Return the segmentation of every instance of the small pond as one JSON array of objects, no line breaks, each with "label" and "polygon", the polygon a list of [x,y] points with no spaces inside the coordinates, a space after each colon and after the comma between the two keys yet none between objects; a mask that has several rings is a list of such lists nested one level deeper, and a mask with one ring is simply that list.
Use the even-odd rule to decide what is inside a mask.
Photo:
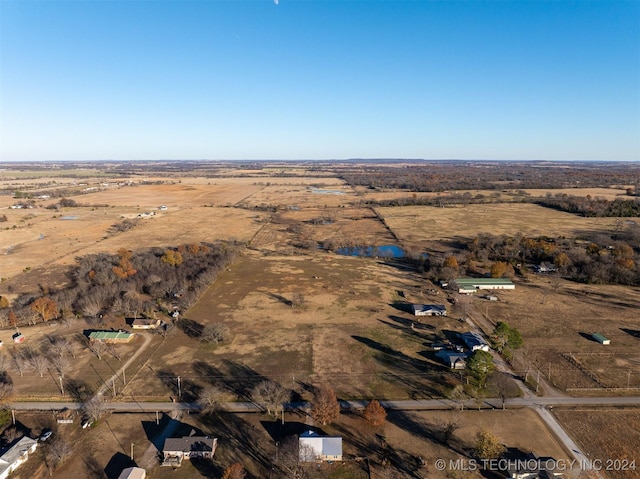
[{"label": "small pond", "polygon": [[383,245],[379,246],[358,246],[338,248],[336,252],[341,255],[349,256],[372,257],[401,258],[405,258],[406,253],[403,249],[396,245]]}]

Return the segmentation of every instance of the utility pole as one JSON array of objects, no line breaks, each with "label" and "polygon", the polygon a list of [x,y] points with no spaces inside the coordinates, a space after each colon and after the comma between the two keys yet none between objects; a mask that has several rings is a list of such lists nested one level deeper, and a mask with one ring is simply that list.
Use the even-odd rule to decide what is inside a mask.
[{"label": "utility pole", "polygon": [[123,382],[125,386],[126,384],[126,368],[123,368]]},{"label": "utility pole", "polygon": [[130,457],[132,462],[134,462],[134,444],[132,441],[131,446],[131,453]]},{"label": "utility pole", "polygon": [[159,425],[159,414],[157,410],[156,413],[156,424]]},{"label": "utility pole", "polygon": [[538,369],[537,379],[536,384],[536,393],[538,393],[539,389],[540,373],[540,369]]},{"label": "utility pole", "polygon": [[59,376],[61,392],[61,395],[64,396],[63,380],[62,376]]},{"label": "utility pole", "polygon": [[179,376],[177,376],[177,380],[178,394],[178,399],[181,400],[181,377]]},{"label": "utility pole", "polygon": [[15,417],[15,410],[12,409],[11,411],[12,413],[12,423],[15,427],[16,422]]},{"label": "utility pole", "polygon": [[630,380],[631,372],[633,371],[629,370],[628,371],[628,377],[627,384],[627,388],[630,388]]}]

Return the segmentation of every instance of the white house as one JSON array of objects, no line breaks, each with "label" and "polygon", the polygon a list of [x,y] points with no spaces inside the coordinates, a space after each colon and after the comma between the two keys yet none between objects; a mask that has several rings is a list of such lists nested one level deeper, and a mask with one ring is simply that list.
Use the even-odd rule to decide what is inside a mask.
[{"label": "white house", "polygon": [[37,441],[26,436],[24,436],[7,450],[0,455],[0,479],[7,479],[12,472],[28,459],[29,453],[33,453],[36,449],[37,445]]},{"label": "white house", "polygon": [[330,461],[342,461],[342,438],[335,436],[321,436],[314,432],[309,430],[299,436],[299,455],[300,461],[305,462]]},{"label": "white house", "polygon": [[447,314],[446,306],[442,305],[434,305],[416,304],[412,304],[412,311],[415,316],[446,316]]}]

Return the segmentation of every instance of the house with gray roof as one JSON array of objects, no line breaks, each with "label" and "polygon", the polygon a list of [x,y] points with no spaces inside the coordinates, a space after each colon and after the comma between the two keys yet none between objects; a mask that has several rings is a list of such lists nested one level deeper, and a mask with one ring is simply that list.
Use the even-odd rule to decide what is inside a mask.
[{"label": "house with gray roof", "polygon": [[200,457],[208,459],[212,458],[216,449],[218,439],[207,436],[186,436],[179,438],[167,438],[164,443],[163,450],[163,466],[177,466],[181,465],[183,459],[190,459],[194,457]]}]

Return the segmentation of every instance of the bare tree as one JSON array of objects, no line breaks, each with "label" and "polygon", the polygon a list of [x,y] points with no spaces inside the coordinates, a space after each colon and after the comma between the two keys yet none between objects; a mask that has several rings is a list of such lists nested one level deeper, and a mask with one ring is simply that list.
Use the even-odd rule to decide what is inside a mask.
[{"label": "bare tree", "polygon": [[285,402],[289,401],[291,395],[290,391],[286,389],[277,382],[270,380],[265,380],[255,386],[251,392],[252,399],[266,410],[268,414],[273,414],[277,416],[279,407],[281,409]]},{"label": "bare tree", "polygon": [[299,441],[297,436],[289,436],[283,440],[281,444],[277,444],[276,459],[276,466],[285,474],[287,478],[294,479],[306,479],[308,476],[307,472],[301,459],[301,455],[299,445]]},{"label": "bare tree", "polygon": [[500,399],[502,404],[502,409],[505,409],[505,403],[507,398],[513,395],[517,395],[517,386],[513,381],[510,374],[505,372],[495,371],[490,377],[490,383],[496,391],[497,395]]},{"label": "bare tree", "polygon": [[2,441],[5,446],[7,446],[11,444],[15,441],[23,436],[23,432],[19,430],[16,426],[10,426],[3,431],[2,436]]},{"label": "bare tree", "polygon": [[215,324],[211,324],[204,327],[201,334],[200,339],[205,342],[209,342],[215,344],[221,342],[228,341],[230,336],[230,331],[228,327],[221,324],[217,323]]},{"label": "bare tree", "polygon": [[122,357],[122,355],[120,351],[115,344],[110,343],[106,343],[105,346],[106,351],[119,361],[121,361]]},{"label": "bare tree", "polygon": [[51,359],[51,363],[56,371],[60,377],[64,379],[65,375],[69,370],[71,366],[71,362],[67,356],[55,356]]},{"label": "bare tree", "polygon": [[34,352],[29,356],[29,361],[31,365],[42,378],[47,371],[50,363],[49,359],[45,355],[38,352]]},{"label": "bare tree", "polygon": [[463,385],[456,385],[449,394],[449,398],[455,402],[459,403],[461,411],[464,410],[464,406],[465,402],[469,397],[465,391]]},{"label": "bare tree", "polygon": [[335,393],[332,388],[326,385],[323,385],[316,389],[314,393],[314,398],[311,405],[310,413],[314,420],[318,421],[323,425],[333,422],[340,415],[340,406]]},{"label": "bare tree", "polygon": [[91,352],[95,354],[98,359],[100,360],[102,359],[102,355],[106,350],[107,347],[105,343],[101,341],[92,341],[88,340],[88,346]]},{"label": "bare tree", "polygon": [[214,411],[219,402],[224,392],[215,385],[211,385],[204,388],[200,394],[198,402],[204,411]]},{"label": "bare tree", "polygon": [[84,403],[82,408],[86,416],[90,419],[94,421],[99,420],[102,416],[104,412],[104,400],[102,396],[97,395]]},{"label": "bare tree", "polygon": [[444,444],[449,445],[454,433],[460,426],[460,418],[459,413],[452,413],[447,415],[443,418],[439,420],[436,425],[442,436],[442,440]]},{"label": "bare tree", "polygon": [[24,374],[31,366],[29,358],[24,355],[21,351],[14,351],[12,357],[12,364],[15,370],[19,373],[22,378]]},{"label": "bare tree", "polygon": [[52,472],[68,458],[73,449],[70,443],[65,440],[60,436],[56,436],[48,443],[45,455],[45,462],[49,471],[50,476],[54,473]]}]

